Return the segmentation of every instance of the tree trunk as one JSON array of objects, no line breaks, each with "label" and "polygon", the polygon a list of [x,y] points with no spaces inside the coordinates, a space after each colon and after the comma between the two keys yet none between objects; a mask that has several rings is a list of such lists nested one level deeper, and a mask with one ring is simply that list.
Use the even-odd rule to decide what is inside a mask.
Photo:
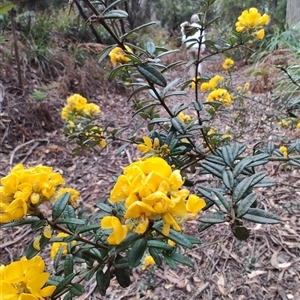
[{"label": "tree trunk", "polygon": [[298,22],[300,21],[300,9],[299,0],[287,0],[286,18],[286,22],[289,28],[290,28]]}]

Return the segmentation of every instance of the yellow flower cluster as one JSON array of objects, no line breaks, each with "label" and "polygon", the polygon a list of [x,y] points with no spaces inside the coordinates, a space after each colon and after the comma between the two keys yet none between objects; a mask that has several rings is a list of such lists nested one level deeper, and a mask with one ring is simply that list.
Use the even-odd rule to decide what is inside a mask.
[{"label": "yellow flower cluster", "polygon": [[236,31],[242,33],[247,32],[251,34],[253,34],[256,39],[263,39],[265,34],[264,30],[262,27],[267,24],[268,24],[270,19],[268,15],[267,14],[261,15],[256,8],[251,8],[248,10],[244,10],[240,16],[239,15],[238,20],[235,25],[236,27]]},{"label": "yellow flower cluster", "polygon": [[288,151],[287,147],[283,146],[282,145],[279,149],[279,150],[285,158],[286,157],[288,156]]},{"label": "yellow flower cluster", "polygon": [[[54,242],[52,245],[51,250],[51,254],[50,252],[51,258],[53,261],[55,257],[60,248],[63,247],[63,251],[62,254],[65,255],[68,253],[68,246],[67,248],[68,243],[64,242]],[[61,232],[59,233],[58,233],[56,237],[59,238],[64,238],[69,236],[68,234]],[[75,245],[76,243],[76,241],[71,241],[72,245]]]},{"label": "yellow flower cluster", "polygon": [[78,118],[83,117],[81,116],[86,115],[93,116],[99,114],[101,111],[99,106],[93,103],[87,103],[87,99],[78,94],[74,94],[67,99],[67,105],[62,109],[61,116],[63,120],[70,120],[70,115],[75,113],[75,117]]},{"label": "yellow flower cluster", "polygon": [[94,141],[98,141],[98,145],[103,148],[105,147],[107,143],[106,143],[103,129],[101,127],[97,126],[93,126],[90,130],[85,132],[85,136],[89,138],[90,140]]},{"label": "yellow flower cluster", "polygon": [[49,167],[41,165],[25,169],[22,164],[18,164],[11,170],[10,174],[1,179],[0,194],[0,223],[7,223],[21,218],[25,216],[29,213],[34,213],[36,210],[38,205],[51,199],[55,192],[57,187],[65,183],[65,182],[60,173],[54,173],[52,167]]},{"label": "yellow flower cluster", "polygon": [[80,192],[75,189],[71,188],[60,188],[57,192],[55,196],[56,201],[61,195],[62,195],[67,192],[71,194],[70,195],[69,204],[74,207],[76,207],[77,206],[77,202],[80,196]]},{"label": "yellow flower cluster", "polygon": [[228,70],[232,68],[231,67],[234,65],[234,61],[230,58],[226,58],[223,64],[223,68],[224,70]]},{"label": "yellow flower cluster", "polygon": [[218,83],[224,80],[224,77],[223,77],[219,75],[215,75],[215,76],[211,78],[208,82],[205,82],[201,84],[201,91],[204,92],[215,90],[217,87]]},{"label": "yellow flower cluster", "polygon": [[207,100],[208,101],[217,101],[225,105],[226,106],[230,106],[231,102],[231,97],[229,93],[226,89],[222,89],[220,88],[214,90],[208,95]]},{"label": "yellow flower cluster", "polygon": [[0,267],[0,299],[37,300],[44,299],[52,295],[56,288],[55,286],[51,285],[45,287],[46,282],[50,276],[49,272],[45,272],[45,266],[44,262],[40,256],[35,256],[34,258],[27,260],[26,257],[22,257],[21,260],[13,262],[6,266],[2,265]]},{"label": "yellow flower cluster", "polygon": [[197,85],[200,87],[201,85],[199,81],[200,77],[201,76],[197,76],[197,78],[195,77],[194,76],[191,83],[191,87],[194,91],[195,90]]},{"label": "yellow flower cluster", "polygon": [[147,156],[157,156],[164,157],[168,155],[170,151],[167,144],[163,145],[160,147],[159,139],[157,138],[156,137],[152,143],[152,141],[149,137],[145,136],[143,136],[144,145],[143,143],[137,145],[137,149],[144,154],[149,153],[151,154]]},{"label": "yellow flower cluster", "polygon": [[[116,47],[110,51],[109,56],[112,63],[114,67],[121,64],[127,63],[130,59],[131,58],[127,57],[124,51],[121,47]],[[131,53],[133,53],[133,52],[129,46],[125,45],[126,50]]]},{"label": "yellow flower cluster", "polygon": [[151,255],[147,255],[146,257],[145,255],[144,261],[141,267],[143,271],[152,266],[156,263],[155,262],[152,256]]},{"label": "yellow flower cluster", "polygon": [[185,114],[182,112],[181,111],[178,115],[178,118],[182,120],[185,124],[189,124],[193,119],[193,117],[189,115]]},{"label": "yellow flower cluster", "polygon": [[115,203],[124,202],[126,211],[124,216],[127,227],[120,222],[118,218],[108,216],[103,218],[101,222],[102,228],[108,229],[112,228],[113,232],[108,239],[108,243],[113,244],[118,244],[127,235],[127,228],[139,234],[143,234],[147,229],[150,221],[163,219],[163,235],[168,236],[171,227],[179,232],[181,228],[178,223],[179,219],[193,217],[206,205],[204,200],[196,195],[191,193],[186,189],[181,189],[184,182],[179,170],[173,171],[166,161],[159,157],[151,157],[142,161],[138,161],[131,164],[125,168],[123,174],[119,176],[117,181],[110,194],[110,202]]},{"label": "yellow flower cluster", "polygon": [[296,126],[297,129],[300,129],[300,122],[298,122]]}]

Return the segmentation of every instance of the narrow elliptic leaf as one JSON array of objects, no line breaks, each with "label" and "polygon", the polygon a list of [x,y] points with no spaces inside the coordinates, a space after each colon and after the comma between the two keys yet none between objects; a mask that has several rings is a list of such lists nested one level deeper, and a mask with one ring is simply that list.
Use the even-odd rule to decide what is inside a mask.
[{"label": "narrow elliptic leaf", "polygon": [[241,218],[255,223],[268,224],[276,224],[281,222],[280,218],[277,216],[271,213],[261,209],[255,208],[250,208],[247,213]]},{"label": "narrow elliptic leaf", "polygon": [[263,172],[259,172],[254,174],[249,177],[244,178],[235,188],[233,192],[232,198],[234,203],[236,203],[241,199],[242,199],[247,190],[253,187],[257,183],[261,181],[266,175],[267,174]]},{"label": "narrow elliptic leaf", "polygon": [[194,262],[192,260],[185,256],[179,253],[175,252],[170,255],[170,257],[176,261],[182,264],[187,265],[187,266],[192,267],[194,266]]},{"label": "narrow elliptic leaf", "polygon": [[99,59],[98,60],[98,64],[101,64],[104,59],[108,56],[110,51],[115,47],[118,45],[113,45],[115,46],[111,46],[102,50],[98,55]]},{"label": "narrow elliptic leaf", "polygon": [[84,287],[81,285],[77,283],[75,283],[75,285],[74,283],[70,289],[71,294],[77,296],[78,296],[82,295],[85,291]]},{"label": "narrow elliptic leaf", "polygon": [[56,287],[55,291],[54,292],[51,296],[52,297],[54,297],[64,290],[67,286],[67,285],[71,283],[71,282],[75,276],[75,274],[70,274],[64,278]]},{"label": "narrow elliptic leaf", "polygon": [[161,256],[155,248],[149,248],[149,253],[153,258],[155,262],[157,265],[161,265],[162,264],[162,260]]},{"label": "narrow elliptic leaf", "polygon": [[69,274],[73,273],[73,255],[71,254],[67,254],[65,258],[64,265],[64,273],[65,275],[69,275]]},{"label": "narrow elliptic leaf", "polygon": [[214,163],[207,162],[203,162],[201,165],[201,167],[211,174],[216,176],[217,177],[221,179],[223,178],[223,172],[225,169],[225,167]]},{"label": "narrow elliptic leaf", "polygon": [[34,223],[35,222],[41,220],[37,217],[27,217],[29,218],[18,220],[19,221],[15,221],[1,225],[2,228],[6,228],[20,226]]},{"label": "narrow elliptic leaf", "polygon": [[92,231],[96,230],[100,228],[100,224],[94,224],[92,225],[80,226],[78,230],[77,231],[78,233],[82,233],[90,231]]},{"label": "narrow elliptic leaf", "polygon": [[200,222],[207,223],[215,224],[218,223],[224,223],[226,220],[226,216],[223,212],[219,211],[216,212],[212,213],[211,213],[201,217],[199,219]]},{"label": "narrow elliptic leaf", "polygon": [[173,249],[173,247],[164,242],[157,240],[150,240],[147,242],[147,246],[150,248],[155,248],[163,250],[172,251]]},{"label": "narrow elliptic leaf", "polygon": [[31,223],[31,228],[34,230],[36,230],[46,225],[46,221],[44,220],[41,220]]},{"label": "narrow elliptic leaf", "polygon": [[234,186],[234,177],[232,171],[228,170],[224,170],[223,175],[223,179],[222,177],[224,184],[228,190],[232,190]]},{"label": "narrow elliptic leaf", "polygon": [[57,221],[56,223],[59,224],[68,224],[81,225],[85,225],[85,221],[82,219],[72,218],[68,218],[70,219],[62,219]]},{"label": "narrow elliptic leaf", "polygon": [[54,205],[52,209],[52,218],[55,220],[59,218],[63,212],[69,201],[70,197],[70,193],[68,192],[66,192],[58,198]]},{"label": "narrow elliptic leaf", "polygon": [[221,152],[222,152],[222,156],[224,161],[228,167],[232,167],[234,162],[235,158],[233,155],[232,151],[231,146],[227,145],[229,146],[226,146],[222,147]]},{"label": "narrow elliptic leaf", "polygon": [[137,267],[140,263],[145,251],[147,247],[147,241],[145,238],[141,238],[134,243],[128,255],[128,262],[130,267]]},{"label": "narrow elliptic leaf", "polygon": [[115,271],[116,278],[121,287],[125,288],[129,286],[131,283],[130,276],[130,272],[129,268],[116,268]]},{"label": "narrow elliptic leaf", "polygon": [[120,252],[129,248],[134,242],[140,238],[140,235],[135,233],[129,233],[126,237],[121,243],[121,244],[117,246],[112,248],[109,252],[109,255],[114,255]]},{"label": "narrow elliptic leaf", "polygon": [[171,121],[172,126],[174,127],[177,132],[181,134],[185,134],[186,132],[186,126],[185,124],[180,118],[176,117],[174,118],[172,118]]},{"label": "narrow elliptic leaf", "polygon": [[153,67],[149,65],[138,65],[137,68],[140,73],[150,82],[158,85],[164,87],[167,85],[167,82],[164,76],[157,70]]},{"label": "narrow elliptic leaf", "polygon": [[73,298],[71,293],[69,292],[64,296],[63,300],[72,300]]},{"label": "narrow elliptic leaf", "polygon": [[54,258],[53,263],[54,268],[56,271],[62,262],[62,256],[64,249],[64,248],[62,245],[57,252]]},{"label": "narrow elliptic leaf", "polygon": [[167,255],[165,255],[164,258],[165,262],[173,269],[175,270],[177,267],[176,261],[174,259]]},{"label": "narrow elliptic leaf", "polygon": [[187,248],[192,248],[193,245],[192,244],[184,235],[179,232],[172,229],[170,229],[170,234],[169,232],[168,238],[175,242],[176,243],[181,245]]},{"label": "narrow elliptic leaf", "polygon": [[112,19],[127,18],[128,16],[128,15],[125,11],[121,10],[112,10],[108,12],[103,15],[103,19]]},{"label": "narrow elliptic leaf", "polygon": [[168,118],[156,118],[152,119],[149,123],[149,124],[160,123],[168,122],[171,120]]},{"label": "narrow elliptic leaf", "polygon": [[[226,211],[229,213],[231,209],[230,205],[226,197],[221,193],[216,190],[213,192],[219,200],[221,204],[225,207]],[[220,207],[219,207],[220,209],[222,208]]]},{"label": "narrow elliptic leaf", "polygon": [[[76,220],[75,210],[74,209],[71,205],[67,205],[64,211],[63,212],[63,218],[65,219],[72,220],[70,219]],[[73,232],[74,232],[76,228],[76,224],[69,222],[67,223],[66,223],[69,230]],[[84,224],[79,224],[82,225]]]},{"label": "narrow elliptic leaf", "polygon": [[250,208],[251,206],[255,201],[257,197],[258,196],[254,193],[252,193],[248,195],[243,199],[241,200],[237,208],[236,213],[237,217],[240,217],[246,214]]}]

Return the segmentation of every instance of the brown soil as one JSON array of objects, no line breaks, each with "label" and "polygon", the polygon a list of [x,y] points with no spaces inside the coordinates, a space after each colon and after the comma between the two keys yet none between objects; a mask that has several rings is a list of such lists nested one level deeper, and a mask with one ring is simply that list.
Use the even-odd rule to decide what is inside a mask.
[{"label": "brown soil", "polygon": [[[132,285],[125,289],[119,287],[114,278],[104,298],[98,294],[95,279],[86,284],[86,293],[76,299],[101,299],[105,300],[146,299],[237,299],[241,300],[284,299],[300,300],[300,176],[299,169],[290,166],[273,163],[266,168],[269,177],[274,179],[279,183],[271,188],[258,190],[260,206],[281,216],[282,223],[274,226],[268,225],[246,224],[252,233],[247,241],[240,241],[233,237],[228,225],[214,226],[199,235],[197,221],[190,222],[185,229],[188,233],[197,235],[203,243],[186,253],[195,263],[194,269],[179,265],[176,271],[167,266],[155,267],[151,270],[143,272],[138,268],[132,271]],[[113,143],[98,156],[86,152],[79,156],[72,156],[72,145],[65,144],[60,116],[60,112],[68,95],[77,92],[86,96],[101,107],[103,127],[113,120],[114,127],[128,128],[128,132],[133,129],[132,117],[133,111],[127,99],[126,90],[122,84],[108,83],[103,75],[103,69],[100,73],[92,60],[79,70],[70,64],[54,82],[41,83],[31,69],[31,76],[26,77],[23,89],[17,88],[15,70],[11,70],[11,78],[0,76],[0,103],[2,107],[0,119],[0,177],[5,176],[14,165],[21,162],[30,166],[42,164],[51,166],[62,173],[68,184],[81,192],[81,203],[89,214],[95,213],[95,204],[103,197],[107,196],[113,184],[112,175],[120,172],[137,154],[132,147],[116,156],[119,143]],[[268,112],[273,115],[280,109],[271,105],[272,82],[277,78],[249,77],[249,68],[244,67],[232,74],[237,85],[251,79],[253,93],[247,101],[255,101],[248,108],[247,117],[253,124],[257,124],[257,119],[265,118]],[[1,229],[0,252],[2,265],[19,259],[35,234],[30,228]],[[262,125],[248,128],[242,136],[236,134],[237,140],[243,140],[249,144],[249,151],[256,142],[262,139],[271,139],[279,145],[279,132],[273,131],[271,136],[267,125]],[[30,99],[29,95],[41,86],[49,86],[54,83],[54,88],[47,89],[45,99],[39,101]],[[168,79],[174,79],[182,74],[183,69],[168,74]],[[187,100],[192,94],[187,97],[175,97],[174,104]],[[207,70],[213,73],[219,68],[212,64]],[[297,137],[297,132],[286,131],[286,136]],[[210,184],[213,180],[209,175],[202,184]],[[219,119],[216,124],[221,127],[225,121]],[[225,119],[230,126],[234,126],[231,120]]]}]

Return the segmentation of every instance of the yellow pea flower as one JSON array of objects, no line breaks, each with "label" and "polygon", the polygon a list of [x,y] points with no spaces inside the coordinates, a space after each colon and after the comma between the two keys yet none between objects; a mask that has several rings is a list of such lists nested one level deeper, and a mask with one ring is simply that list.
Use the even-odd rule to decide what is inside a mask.
[{"label": "yellow pea flower", "polygon": [[155,262],[152,256],[148,255],[146,257],[145,255],[144,261],[141,268],[142,268],[143,271],[152,266],[156,263]]},{"label": "yellow pea flower", "polygon": [[122,225],[120,221],[117,217],[113,216],[106,216],[102,218],[101,223],[101,227],[104,229],[113,229],[113,231],[109,236],[107,240],[108,243],[112,245],[116,245],[120,244],[125,237],[126,237],[128,229],[126,225]]},{"label": "yellow pea flower", "polygon": [[137,149],[141,152],[143,153],[147,153],[152,149],[153,143],[152,145],[152,140],[147,136],[143,136],[142,139],[143,137],[144,144],[141,144],[137,145]]}]

